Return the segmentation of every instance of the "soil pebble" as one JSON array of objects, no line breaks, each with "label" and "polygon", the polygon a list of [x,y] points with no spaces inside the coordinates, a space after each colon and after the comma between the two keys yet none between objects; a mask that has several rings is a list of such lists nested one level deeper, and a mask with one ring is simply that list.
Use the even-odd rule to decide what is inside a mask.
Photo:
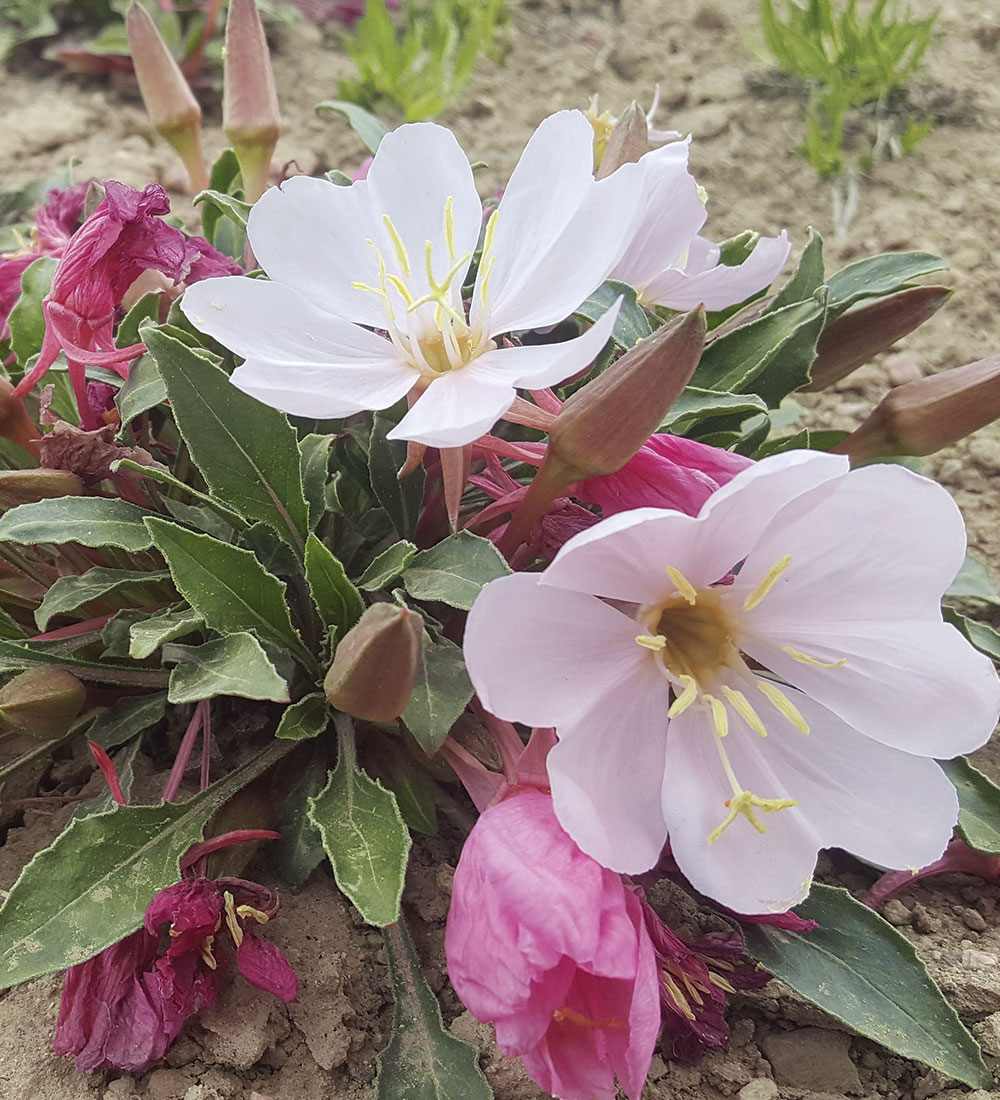
[{"label": "soil pebble", "polygon": [[762,1044],[764,1052],[771,1064],[776,1078],[781,1083],[795,1087],[824,1092],[859,1094],[863,1091],[857,1070],[849,1055],[850,1037],[844,1034],[813,1027],[808,1027],[790,1031],[775,1033],[765,1037]]}]

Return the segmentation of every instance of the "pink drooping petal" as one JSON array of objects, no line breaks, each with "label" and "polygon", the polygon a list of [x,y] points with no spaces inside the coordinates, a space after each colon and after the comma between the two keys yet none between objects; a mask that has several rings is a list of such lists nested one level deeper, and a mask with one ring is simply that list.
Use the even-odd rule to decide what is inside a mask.
[{"label": "pink drooping petal", "polygon": [[238,969],[251,985],[266,992],[273,993],[288,1004],[297,1001],[298,980],[283,951],[273,943],[248,931],[244,935],[236,953]]}]

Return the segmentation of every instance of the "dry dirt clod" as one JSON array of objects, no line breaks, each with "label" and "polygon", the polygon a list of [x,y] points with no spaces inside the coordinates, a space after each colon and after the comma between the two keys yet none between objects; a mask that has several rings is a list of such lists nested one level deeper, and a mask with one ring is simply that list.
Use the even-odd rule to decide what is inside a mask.
[{"label": "dry dirt clod", "polygon": [[912,916],[910,911],[898,898],[891,898],[883,907],[882,914],[887,922],[897,927],[901,927],[909,924]]},{"label": "dry dirt clod", "polygon": [[773,1100],[778,1094],[778,1087],[774,1081],[768,1078],[755,1078],[739,1091],[739,1100]]},{"label": "dry dirt clod", "polygon": [[856,1068],[849,1055],[850,1038],[845,1034],[814,1027],[808,1027],[785,1032],[774,1033],[764,1038],[762,1045],[778,1082],[794,1087],[824,1092],[859,1094],[863,1092]]},{"label": "dry dirt clod", "polygon": [[977,932],[984,932],[987,928],[987,924],[982,914],[975,909],[971,908],[965,908],[961,914],[962,920],[966,927],[971,930]]}]

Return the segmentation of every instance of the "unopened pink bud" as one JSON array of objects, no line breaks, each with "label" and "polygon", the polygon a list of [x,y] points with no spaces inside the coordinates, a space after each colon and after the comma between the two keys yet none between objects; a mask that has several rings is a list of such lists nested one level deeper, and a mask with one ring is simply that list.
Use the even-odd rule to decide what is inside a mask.
[{"label": "unopened pink bud", "polygon": [[638,161],[648,150],[648,124],[645,116],[634,100],[617,120],[607,140],[596,175],[597,180],[605,178],[624,164]]},{"label": "unopened pink bud", "polygon": [[133,63],[142,99],[154,128],[177,152],[186,167],[193,193],[208,187],[208,174],[201,146],[201,110],[175,59],[160,34],[153,19],[137,0],[131,0],[126,13],[125,24]]},{"label": "unopened pink bud", "polygon": [[254,203],[266,188],[271,159],[281,131],[280,115],[269,51],[255,0],[231,0],[226,27],[226,49],[224,75],[223,126],[240,164],[246,201]]}]

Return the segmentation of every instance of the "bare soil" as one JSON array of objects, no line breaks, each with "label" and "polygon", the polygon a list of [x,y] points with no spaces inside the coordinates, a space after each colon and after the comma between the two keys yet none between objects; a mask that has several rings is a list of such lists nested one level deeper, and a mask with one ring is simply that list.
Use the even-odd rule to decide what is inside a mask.
[{"label": "bare soil", "polygon": [[[711,197],[708,232],[718,240],[749,227],[771,234],[786,226],[799,247],[812,224],[826,237],[829,271],[877,250],[920,249],[940,253],[951,265],[952,301],[920,331],[825,394],[808,399],[810,422],[853,428],[892,385],[1000,352],[999,181],[1000,177],[1000,12],[985,0],[910,0],[918,14],[941,7],[934,42],[910,97],[937,121],[914,157],[878,163],[873,177],[860,179],[860,207],[845,236],[835,239],[830,189],[795,152],[803,131],[801,105],[750,51],[755,38],[755,0],[623,0],[621,11],[600,0],[524,0],[512,13],[509,59],[502,69],[485,62],[461,100],[440,120],[453,127],[471,158],[488,164],[480,178],[484,195],[503,183],[533,127],[553,109],[585,106],[593,92],[615,112],[633,98],[648,106],[655,82],[663,87],[659,125],[693,133],[692,169]],[[136,1078],[104,1072],[82,1076],[50,1050],[62,979],[53,975],[0,995],[0,1098],[7,1100],[368,1100],[376,1053],[385,1039],[390,1004],[379,934],[359,923],[322,868],[300,890],[289,894],[272,932],[301,976],[300,1003],[288,1008],[234,978],[216,1005],[188,1027],[161,1068]],[[776,981],[760,992],[732,1000],[730,1049],[711,1053],[698,1068],[655,1062],[645,1100],[818,1100],[841,1096],[911,1100],[966,1096],[969,1090],[853,1036]],[[51,175],[78,155],[78,177],[118,178],[137,187],[158,179],[173,193],[176,211],[194,223],[178,164],[153,133],[131,88],[101,84],[28,65],[6,75],[0,87],[0,187]],[[1000,889],[959,877],[918,885],[886,912],[910,939],[956,1008],[979,1037],[1000,1082]],[[304,24],[277,31],[275,64],[286,129],[275,159],[308,173],[357,167],[365,152],[343,122],[313,112],[351,68],[335,36]],[[446,835],[416,847],[405,901],[430,982],[455,1033],[477,1044],[498,1100],[542,1097],[515,1063],[499,1057],[489,1030],[463,1011],[447,983],[441,944],[457,842]],[[971,546],[1000,580],[996,477],[1000,470],[1000,428],[993,426],[925,461],[923,469],[953,492],[967,518]],[[58,834],[72,808],[28,812],[0,851],[0,887],[9,888],[24,861]],[[708,919],[682,897],[663,888],[657,901],[681,930],[696,931]],[[873,873],[826,859],[820,870],[850,888],[864,889]],[[215,96],[205,95],[210,154],[224,146]],[[1000,753],[994,744],[981,751],[976,763],[1000,781]],[[974,1100],[1000,1095],[980,1090]]]}]

